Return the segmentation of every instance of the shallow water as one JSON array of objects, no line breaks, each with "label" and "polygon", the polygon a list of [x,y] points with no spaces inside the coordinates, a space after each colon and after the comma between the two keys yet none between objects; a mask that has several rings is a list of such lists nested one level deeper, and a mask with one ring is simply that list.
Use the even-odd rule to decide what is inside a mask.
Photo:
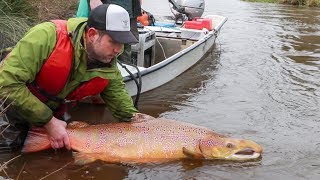
[{"label": "shallow water", "polygon": [[[142,95],[139,105],[140,111],[152,115],[189,122],[210,128],[220,133],[253,140],[261,144],[264,148],[263,157],[257,161],[241,162],[209,161],[192,161],[188,160],[156,164],[132,165],[122,165],[97,162],[84,166],[77,166],[67,163],[72,162],[72,155],[67,152],[57,152],[49,151],[23,156],[11,162],[6,170],[10,178],[16,178],[22,168],[20,179],[38,179],[62,167],[62,169],[46,179],[320,179],[320,154],[319,150],[320,120],[320,53],[320,8],[303,8],[273,4],[251,3],[235,0],[206,1],[206,14],[218,14],[228,17],[228,21],[221,30],[217,44],[211,53],[193,68],[164,86]],[[111,116],[102,107],[82,105],[72,111],[74,119],[90,119],[97,123],[103,122]],[[163,0],[156,1],[144,0],[144,8],[152,13],[165,15],[170,13],[167,1]],[[7,154],[0,157],[3,162],[11,158],[16,154]]]}]

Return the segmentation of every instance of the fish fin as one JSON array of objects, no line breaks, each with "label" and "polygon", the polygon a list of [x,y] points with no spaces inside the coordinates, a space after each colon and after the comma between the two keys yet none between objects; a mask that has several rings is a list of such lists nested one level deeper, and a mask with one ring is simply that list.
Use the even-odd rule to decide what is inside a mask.
[{"label": "fish fin", "polygon": [[77,165],[83,165],[91,163],[97,160],[97,159],[88,153],[74,152],[72,153],[75,160],[74,163]]},{"label": "fish fin", "polygon": [[205,157],[200,153],[198,153],[194,151],[192,151],[184,147],[183,148],[183,153],[188,157],[194,159],[202,159]]},{"label": "fish fin", "polygon": [[32,127],[29,131],[25,140],[24,145],[21,151],[22,153],[26,153],[35,152],[47,149],[50,149],[51,147],[50,141],[49,141],[46,130],[43,128],[36,127]]},{"label": "fish fin", "polygon": [[68,124],[68,128],[73,129],[79,128],[83,128],[89,126],[89,124],[85,122],[79,121],[74,121]]}]

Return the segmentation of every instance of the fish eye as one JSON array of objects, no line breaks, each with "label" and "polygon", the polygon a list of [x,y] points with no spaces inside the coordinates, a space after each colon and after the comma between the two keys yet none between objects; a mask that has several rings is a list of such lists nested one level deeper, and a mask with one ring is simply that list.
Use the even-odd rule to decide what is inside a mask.
[{"label": "fish eye", "polygon": [[233,148],[235,146],[231,143],[227,143],[226,147],[229,148]]}]

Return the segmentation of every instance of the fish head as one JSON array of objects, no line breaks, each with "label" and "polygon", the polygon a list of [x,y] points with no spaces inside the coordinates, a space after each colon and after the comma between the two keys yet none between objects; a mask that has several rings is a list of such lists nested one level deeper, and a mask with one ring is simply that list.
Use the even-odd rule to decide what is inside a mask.
[{"label": "fish head", "polygon": [[254,141],[241,139],[235,139],[226,137],[214,136],[210,136],[201,140],[199,146],[200,151],[204,158],[209,159],[213,159],[234,160],[247,160],[256,159],[260,157],[262,152],[262,147]]}]

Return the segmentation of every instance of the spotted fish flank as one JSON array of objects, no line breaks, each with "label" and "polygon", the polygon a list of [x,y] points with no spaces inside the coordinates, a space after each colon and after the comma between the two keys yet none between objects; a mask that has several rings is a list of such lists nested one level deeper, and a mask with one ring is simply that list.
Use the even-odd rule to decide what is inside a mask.
[{"label": "spotted fish flank", "polygon": [[[109,162],[154,162],[166,160],[172,160],[184,158],[211,159],[240,160],[254,159],[260,157],[262,151],[262,147],[253,141],[229,138],[223,135],[218,134],[207,128],[188,123],[165,119],[156,118],[143,114],[138,114],[133,122],[112,123],[97,125],[91,125],[81,122],[74,122],[69,124],[67,129],[72,149],[78,152],[74,154],[78,164],[88,163],[98,159]],[[51,148],[50,143],[44,129],[40,128],[33,128],[29,133],[22,151],[25,152],[34,152],[46,149]]]}]

